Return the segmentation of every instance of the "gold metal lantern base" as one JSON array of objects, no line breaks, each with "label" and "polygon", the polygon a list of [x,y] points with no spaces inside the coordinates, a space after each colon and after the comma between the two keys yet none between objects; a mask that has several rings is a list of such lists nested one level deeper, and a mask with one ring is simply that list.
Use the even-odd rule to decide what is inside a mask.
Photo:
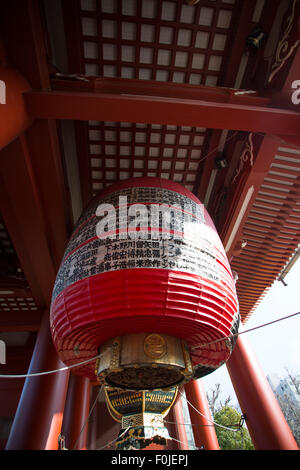
[{"label": "gold metal lantern base", "polygon": [[178,387],[173,387],[168,390],[140,391],[130,391],[105,387],[106,403],[111,416],[117,421],[121,423],[121,430],[118,438],[116,442],[116,450],[142,449],[153,443],[164,446],[170,437],[167,429],[164,425],[163,419],[167,414],[174,403],[176,399]]},{"label": "gold metal lantern base", "polygon": [[115,387],[126,390],[147,390],[164,389],[182,384],[190,380],[193,376],[193,370],[188,347],[184,341],[169,335],[152,333],[139,333],[117,337],[103,344],[99,351],[102,355],[97,362],[96,369],[96,375],[100,383],[111,387]]}]

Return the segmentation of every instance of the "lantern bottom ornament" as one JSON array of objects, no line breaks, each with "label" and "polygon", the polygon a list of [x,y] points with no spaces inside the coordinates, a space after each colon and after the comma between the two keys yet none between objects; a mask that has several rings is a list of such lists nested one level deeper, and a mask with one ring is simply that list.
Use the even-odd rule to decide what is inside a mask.
[{"label": "lantern bottom ornament", "polygon": [[116,450],[138,450],[146,448],[152,443],[165,446],[170,437],[167,429],[164,425],[163,419],[167,414],[174,403],[178,392],[178,387],[172,387],[168,390],[142,391],[127,391],[109,387],[105,387],[106,403],[111,416],[117,421],[121,423],[121,429],[115,445]]},{"label": "lantern bottom ornament", "polygon": [[146,390],[163,389],[182,384],[190,380],[194,375],[188,347],[184,341],[175,337],[166,334],[146,333],[138,333],[117,337],[102,344],[99,351],[100,357],[96,366],[96,376],[101,384],[127,390]]}]

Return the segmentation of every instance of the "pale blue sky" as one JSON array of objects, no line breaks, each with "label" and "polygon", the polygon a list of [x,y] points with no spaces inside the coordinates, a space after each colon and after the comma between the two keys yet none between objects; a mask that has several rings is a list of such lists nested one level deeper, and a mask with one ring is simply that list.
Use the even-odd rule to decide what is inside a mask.
[{"label": "pale blue sky", "polygon": [[[300,374],[300,315],[290,318],[248,333],[244,333],[247,337],[265,374],[276,373],[281,377],[286,377],[285,366],[295,375]],[[275,281],[271,289],[244,326],[245,330],[256,326],[300,311],[300,259],[299,259],[284,280],[288,285],[285,287],[281,282]],[[236,404],[237,400],[225,365],[201,380],[207,392],[217,383],[220,383],[222,392],[221,399],[224,400],[229,393],[232,398],[232,404]]]}]

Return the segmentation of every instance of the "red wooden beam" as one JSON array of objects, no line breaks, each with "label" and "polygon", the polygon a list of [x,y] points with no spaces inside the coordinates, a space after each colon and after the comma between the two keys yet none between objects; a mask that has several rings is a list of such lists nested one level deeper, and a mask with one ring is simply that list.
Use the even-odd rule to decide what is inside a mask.
[{"label": "red wooden beam", "polygon": [[[299,87],[295,88],[293,87],[293,83],[300,80],[300,72],[299,74],[300,66],[300,48],[299,46],[295,53],[291,66],[288,73],[281,93],[276,99],[279,106],[283,106],[290,109],[300,112],[300,103],[298,103],[298,100],[295,100],[295,93]],[[300,148],[300,138],[299,134],[294,136],[281,135],[282,140],[287,142],[289,144],[294,145]],[[299,91],[297,94],[297,98],[299,98]],[[294,100],[292,98],[294,94]]]},{"label": "red wooden beam", "polygon": [[[269,249],[269,247],[265,247],[265,251],[268,250],[268,261],[270,262],[265,265],[273,266],[273,261],[277,262],[279,261],[283,262],[286,258],[286,254],[292,253],[293,249],[288,250],[281,253],[276,253],[274,256],[274,252]],[[243,264],[243,260],[246,256],[246,260],[244,260],[246,266],[244,267],[248,267],[248,256],[253,256],[254,258],[257,254],[258,255],[262,256],[264,253],[264,248],[263,246],[259,248],[250,247],[253,249],[245,250],[245,254],[244,256],[244,251],[240,254],[239,261],[239,263]]]},{"label": "red wooden beam", "polygon": [[[123,94],[129,94],[145,96],[151,96],[198,100],[217,102],[226,102],[255,105],[268,105],[271,98],[258,96],[256,93],[252,94],[236,94],[236,90],[232,88],[216,87],[201,85],[182,84],[171,82],[163,82],[146,80],[99,77],[90,79],[93,87],[93,91],[100,93]],[[67,82],[60,81],[60,86],[56,85],[58,90],[65,86]]]},{"label": "red wooden beam", "polygon": [[[68,59],[68,72],[71,74],[85,74],[85,69],[84,62],[82,59],[82,28],[80,10],[80,2],[76,1],[76,2],[68,0],[63,0],[60,2],[62,11],[65,35],[68,39],[66,43]],[[101,54],[102,44],[99,48],[99,54]]]},{"label": "red wooden beam", "polygon": [[[297,99],[299,96],[299,87],[296,86],[300,78],[299,72],[300,68],[300,55],[299,38],[299,19],[300,7],[299,2],[291,2],[282,26],[281,36],[277,46],[277,50],[274,56],[273,66],[270,74],[268,78],[267,88],[265,94],[271,96],[275,106],[287,108],[300,112],[300,104]],[[300,139],[299,134],[294,136],[289,136],[282,131],[281,138],[288,143],[300,147]],[[283,43],[285,48],[285,53],[282,57],[281,52]],[[286,37],[286,31],[289,26],[289,33]],[[278,57],[282,59],[277,62]],[[292,12],[295,6],[295,13]]]},{"label": "red wooden beam", "polygon": [[200,159],[204,158],[202,171],[200,175],[200,181],[196,181],[196,191],[195,193],[200,200],[204,203],[208,187],[210,183],[210,178],[212,178],[212,171],[215,166],[215,160],[217,156],[218,152],[218,147],[220,140],[222,132],[219,130],[211,130],[208,134],[203,154]]},{"label": "red wooden beam", "polygon": [[252,20],[253,15],[256,4],[253,0],[243,0],[239,5],[237,18],[235,18],[235,23],[232,27],[232,33],[233,31],[231,42],[227,45],[226,52],[229,55],[225,58],[226,62],[225,72],[223,77],[221,77],[221,82],[223,86],[228,86],[233,87],[235,84],[241,60],[246,48],[247,38],[251,31],[253,25]]},{"label": "red wooden beam", "polygon": [[[1,201],[1,210],[9,233],[36,302],[42,307],[49,304],[56,271],[63,255],[68,233],[69,210],[58,137],[55,121],[36,121],[26,133],[2,150],[0,159],[1,181],[0,185]],[[0,26],[7,63],[19,70],[34,89],[50,89],[50,85],[45,36],[42,25],[39,0],[12,0],[1,3]]]},{"label": "red wooden beam", "polygon": [[[30,361],[32,353],[33,348],[25,346],[11,346],[6,348],[6,364],[1,364],[0,367],[1,375],[7,375],[14,374],[12,375],[26,374]],[[19,378],[15,379],[0,379],[0,387],[3,381],[11,380],[18,382],[21,388],[24,382],[24,379]]]},{"label": "red wooden beam", "polygon": [[17,312],[13,311],[7,312],[0,311],[0,328],[1,332],[11,332],[38,331],[40,327],[42,318],[42,313],[39,309],[35,311],[21,311]]},{"label": "red wooden beam", "polygon": [[45,231],[49,246],[49,249],[57,270],[59,266],[67,243],[69,229],[71,225],[71,211],[66,188],[62,164],[62,158],[60,149],[60,145],[57,133],[56,122],[52,120],[35,120],[34,124],[28,130],[26,134],[26,140],[29,150],[32,169],[38,190],[40,202],[45,223]]},{"label": "red wooden beam", "polygon": [[106,121],[143,122],[154,124],[161,124],[195,126],[218,129],[229,129],[277,134],[298,135],[300,128],[300,119],[299,114],[290,110],[220,102],[210,102],[199,100],[187,100],[175,98],[167,98],[156,96],[118,95],[101,93],[69,92],[52,91],[52,92],[31,91],[24,94],[28,112],[33,118],[48,119],[87,120]]},{"label": "red wooden beam", "polygon": [[77,156],[80,179],[81,192],[82,198],[83,206],[86,206],[92,197],[92,185],[90,181],[91,177],[90,158],[88,158],[87,154],[89,147],[88,132],[88,128],[87,123],[83,122],[76,121],[74,124],[76,139]]},{"label": "red wooden beam", "polygon": [[[30,297],[30,291],[28,291],[28,284],[26,280],[24,279],[14,277],[16,276],[10,275],[0,275],[0,297],[2,297],[1,292],[3,290],[11,291],[12,294],[19,297]],[[1,256],[0,258],[0,262],[2,262],[3,258]]]},{"label": "red wooden beam", "polygon": [[[254,263],[247,265],[245,262],[244,264],[240,263],[240,260],[238,260],[238,273],[242,272],[246,275],[248,279],[252,276],[256,283],[256,276],[260,276],[264,279],[271,276],[272,274],[272,279],[274,279],[274,274],[276,277],[276,273],[280,270],[280,266],[275,267],[277,266],[270,267],[265,265],[263,260],[259,259],[257,261],[257,265],[256,267]],[[251,270],[250,274],[249,270]]]},{"label": "red wooden beam", "polygon": [[255,93],[247,94],[241,94],[239,90],[231,88],[206,86],[207,85],[193,85],[184,83],[162,82],[150,80],[130,79],[114,77],[86,77],[79,79],[72,79],[74,80],[56,78],[51,80],[51,89],[56,91],[77,92],[92,92],[117,95],[132,95],[149,96],[171,98],[178,98],[186,100],[198,100],[229,103],[246,104],[257,106],[268,106],[272,98],[259,96]]},{"label": "red wooden beam", "polygon": [[235,205],[227,214],[225,219],[222,224],[222,228],[220,231],[220,235],[226,250],[228,258],[232,255],[236,243],[242,236],[245,221],[250,211],[256,195],[273,160],[280,142],[273,138],[265,136],[261,144],[253,166],[252,167],[237,199]]},{"label": "red wooden beam", "polygon": [[26,139],[22,137],[14,141],[0,152],[0,188],[1,212],[22,267],[36,301],[40,306],[49,305],[56,272],[55,266],[50,253],[41,203],[30,160]]},{"label": "red wooden beam", "polygon": [[17,68],[22,75],[27,79],[32,87],[36,89],[50,89],[47,59],[45,44],[45,35],[42,28],[40,13],[40,5],[38,0],[11,0],[6,2],[1,2],[0,27],[8,63],[12,66]]}]

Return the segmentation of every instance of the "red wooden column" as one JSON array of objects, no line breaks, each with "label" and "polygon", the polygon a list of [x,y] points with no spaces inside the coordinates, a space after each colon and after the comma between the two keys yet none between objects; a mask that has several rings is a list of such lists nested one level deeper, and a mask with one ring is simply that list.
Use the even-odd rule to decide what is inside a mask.
[{"label": "red wooden column", "polygon": [[174,406],[172,406],[170,410],[164,419],[164,423],[169,432],[170,438],[167,442],[166,449],[167,450],[176,450],[180,449],[179,444],[178,442],[173,439],[179,439],[177,434],[177,430],[176,428],[174,410]]},{"label": "red wooden column", "polygon": [[[61,431],[62,422],[69,377],[69,370],[52,374],[34,377],[27,377],[21,395],[15,417],[7,443],[6,450],[54,450],[58,449],[58,437]],[[29,369],[28,374],[59,369],[64,366],[58,357],[53,345],[49,327],[49,313],[46,311],[38,334]]]},{"label": "red wooden column", "polygon": [[184,421],[185,423],[184,418],[182,406],[182,402],[181,398],[178,398],[172,408],[174,419],[176,423],[176,436],[179,441],[178,446],[180,450],[189,450],[188,442],[187,437],[185,426],[183,425]]},{"label": "red wooden column", "polygon": [[[90,450],[97,450],[97,432],[99,416],[99,406],[98,400],[94,407],[90,417],[89,420],[88,430],[87,445],[87,449]],[[92,384],[91,385],[91,396],[90,400],[93,405],[95,401],[98,396],[99,391],[97,387]]]},{"label": "red wooden column", "polygon": [[90,401],[90,382],[89,378],[81,376],[76,376],[71,374],[70,377],[63,422],[61,434],[65,437],[65,445],[68,450],[87,450],[88,420]]},{"label": "red wooden column", "polygon": [[[212,418],[209,407],[204,388],[200,379],[191,381],[185,385],[186,398],[192,404],[188,404],[191,421],[196,426],[193,426],[193,430],[195,445],[199,448],[203,445],[205,450],[220,450],[214,427],[212,423]],[[200,414],[192,407],[194,407],[202,414]]]},{"label": "red wooden column", "polygon": [[298,450],[297,444],[294,438],[265,376],[244,334],[238,337],[232,356],[227,363],[227,367],[240,405],[244,415],[246,416],[246,423],[254,445],[257,450]]}]

